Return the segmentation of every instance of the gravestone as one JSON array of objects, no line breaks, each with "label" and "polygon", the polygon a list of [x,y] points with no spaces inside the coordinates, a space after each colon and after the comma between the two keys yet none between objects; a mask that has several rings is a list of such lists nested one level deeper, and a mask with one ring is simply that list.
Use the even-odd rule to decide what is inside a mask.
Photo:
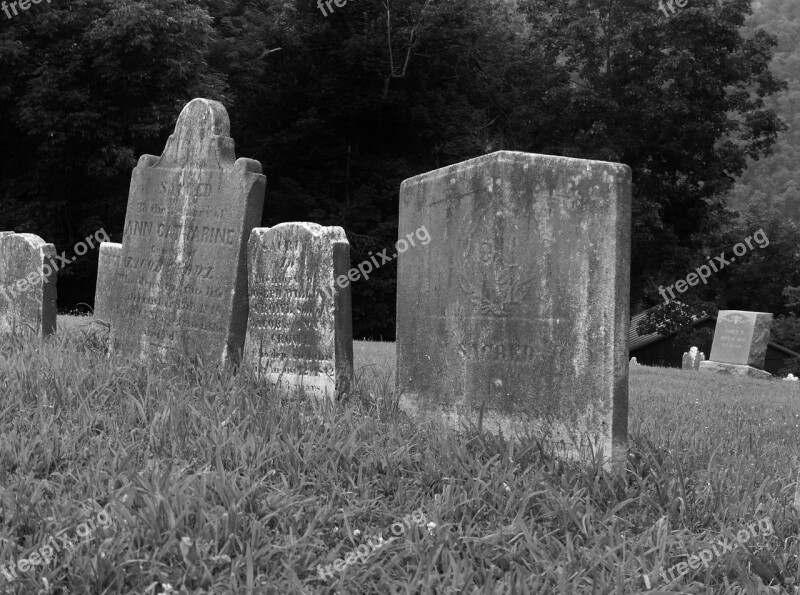
[{"label": "gravestone", "polygon": [[108,322],[112,317],[111,311],[114,304],[119,299],[117,285],[117,274],[122,247],[121,243],[101,242],[99,251],[98,270],[95,297],[95,302],[93,314],[94,318]]},{"label": "gravestone", "polygon": [[[112,339],[123,350],[139,356],[176,354],[201,357],[204,362],[237,360],[243,349],[248,311],[246,253],[250,231],[260,223],[265,186],[260,163],[250,159],[235,159],[234,142],[229,136],[229,120],[225,108],[215,100],[195,99],[185,106],[161,156],[143,155],[133,171],[116,282],[116,302],[111,311]],[[97,281],[103,288],[105,280]]]},{"label": "gravestone", "polygon": [[758,377],[771,377],[769,373],[763,370],[773,315],[769,313],[728,310],[720,310],[717,316],[717,321],[709,360],[700,364],[702,370]]},{"label": "gravestone", "polygon": [[37,235],[26,233],[0,232],[0,334],[17,333],[32,333],[42,338],[56,331],[57,266],[54,262],[56,251],[54,245],[46,242]]},{"label": "gravestone", "polygon": [[342,227],[324,227],[314,223],[283,223],[270,228],[256,228],[251,233],[248,249],[248,273],[249,315],[244,353],[245,359],[258,369],[260,376],[290,393],[303,393],[316,397],[334,397],[349,392],[353,371],[352,321],[350,285],[331,290],[337,277],[346,276],[350,266],[348,241]]},{"label": "gravestone", "polygon": [[721,310],[718,314],[710,358],[712,361],[735,364],[748,365],[761,369],[764,365],[769,338],[773,315],[769,313],[728,310]]},{"label": "gravestone", "polygon": [[792,466],[797,474],[797,479],[794,483],[794,509],[800,512],[800,461],[795,456]]},{"label": "gravestone", "polygon": [[682,362],[682,369],[686,369],[699,370],[700,361],[701,362],[705,360],[705,356],[703,352],[699,352],[697,346],[691,347],[689,352],[684,352]]},{"label": "gravestone", "polygon": [[588,459],[591,451],[602,447],[605,456],[624,461],[627,436],[629,291],[631,214],[630,168],[620,164],[514,152],[500,151],[405,180],[401,187],[399,227],[400,240],[424,225],[433,241],[399,254],[397,308],[397,385],[401,406],[414,417],[443,419],[450,426],[482,423],[485,428],[508,435],[529,433],[553,443],[566,457]]}]

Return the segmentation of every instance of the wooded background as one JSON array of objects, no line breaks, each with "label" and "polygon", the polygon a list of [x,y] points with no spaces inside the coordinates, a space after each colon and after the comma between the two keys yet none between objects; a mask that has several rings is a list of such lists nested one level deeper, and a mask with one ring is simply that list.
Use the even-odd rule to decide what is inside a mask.
[{"label": "wooded background", "polygon": [[[768,248],[754,250],[682,297],[692,310],[727,308],[772,312],[778,316],[772,338],[800,351],[799,297],[785,289],[800,286],[800,4],[795,0],[762,0],[751,8],[749,0],[694,0],[667,19],[653,0],[353,0],[324,18],[313,0],[56,0],[35,5],[0,27],[0,229],[36,233],[63,251],[103,227],[114,241],[121,241],[131,171],[141,153],[160,154],[183,105],[196,96],[217,99],[228,108],[237,155],[260,160],[268,181],[262,225],[301,220],[344,227],[350,240],[353,265],[397,241],[398,187],[405,178],[500,149],[620,162],[633,168],[634,208],[631,313],[662,302],[657,291],[762,228],[770,240]],[[391,340],[395,336],[395,263],[352,285],[354,336]],[[98,251],[92,251],[62,271],[58,283],[61,311],[92,304]]]}]

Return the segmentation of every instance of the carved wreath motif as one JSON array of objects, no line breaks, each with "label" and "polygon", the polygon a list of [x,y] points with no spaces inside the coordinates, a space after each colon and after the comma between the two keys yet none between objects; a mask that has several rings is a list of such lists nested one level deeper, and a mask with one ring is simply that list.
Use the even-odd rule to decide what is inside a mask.
[{"label": "carved wreath motif", "polygon": [[[494,227],[478,220],[477,224],[462,226],[467,231],[462,244],[463,259],[460,265],[458,278],[459,284],[469,301],[476,305],[480,313],[498,316],[508,315],[511,306],[521,304],[530,292],[533,279],[523,280],[523,266],[515,261],[517,240],[513,233],[508,234],[509,241],[503,246],[498,246],[495,240],[487,236],[486,230]],[[502,218],[505,213],[497,213],[498,218]]]}]

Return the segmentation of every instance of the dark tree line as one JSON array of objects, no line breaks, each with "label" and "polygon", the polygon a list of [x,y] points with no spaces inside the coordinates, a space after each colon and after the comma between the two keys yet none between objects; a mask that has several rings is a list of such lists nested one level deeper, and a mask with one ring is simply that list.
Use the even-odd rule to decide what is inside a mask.
[{"label": "dark tree line", "polygon": [[[754,224],[726,209],[726,200],[747,163],[764,155],[782,130],[781,121],[765,100],[786,87],[768,68],[776,40],[761,30],[742,31],[750,0],[695,0],[668,19],[648,0],[365,0],[350,2],[324,18],[313,0],[74,0],[67,3],[41,4],[0,27],[0,229],[34,232],[64,250],[102,226],[116,242],[121,238],[131,170],[142,153],[159,154],[182,106],[196,96],[219,100],[228,108],[238,155],[260,160],[268,177],[263,226],[296,219],[344,227],[349,237],[353,264],[396,242],[399,185],[405,178],[501,148],[630,164],[634,177],[634,236],[632,274],[632,311],[659,302],[657,287],[683,276],[705,247],[723,245],[741,229],[763,228],[788,244],[798,231],[768,228],[775,217],[757,204]],[[800,285],[797,243],[777,264],[765,261],[719,276],[699,299],[788,313],[782,289]],[[396,265],[385,265],[368,280],[353,285],[354,331],[357,337],[393,338]],[[92,302],[97,253],[75,261],[59,278],[60,307]]]}]

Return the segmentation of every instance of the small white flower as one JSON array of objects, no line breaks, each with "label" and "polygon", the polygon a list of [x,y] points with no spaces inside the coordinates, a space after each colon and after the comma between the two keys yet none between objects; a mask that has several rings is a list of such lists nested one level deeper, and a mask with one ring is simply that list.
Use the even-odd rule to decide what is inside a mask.
[{"label": "small white flower", "polygon": [[437,524],[433,522],[429,522],[427,525],[427,528],[430,535],[434,535],[434,530],[437,526]]},{"label": "small white flower", "polygon": [[511,490],[511,489],[504,481],[503,485],[506,492],[510,492]]},{"label": "small white flower", "polygon": [[358,536],[361,534],[360,530],[356,529],[353,531],[353,535],[357,537]]}]

